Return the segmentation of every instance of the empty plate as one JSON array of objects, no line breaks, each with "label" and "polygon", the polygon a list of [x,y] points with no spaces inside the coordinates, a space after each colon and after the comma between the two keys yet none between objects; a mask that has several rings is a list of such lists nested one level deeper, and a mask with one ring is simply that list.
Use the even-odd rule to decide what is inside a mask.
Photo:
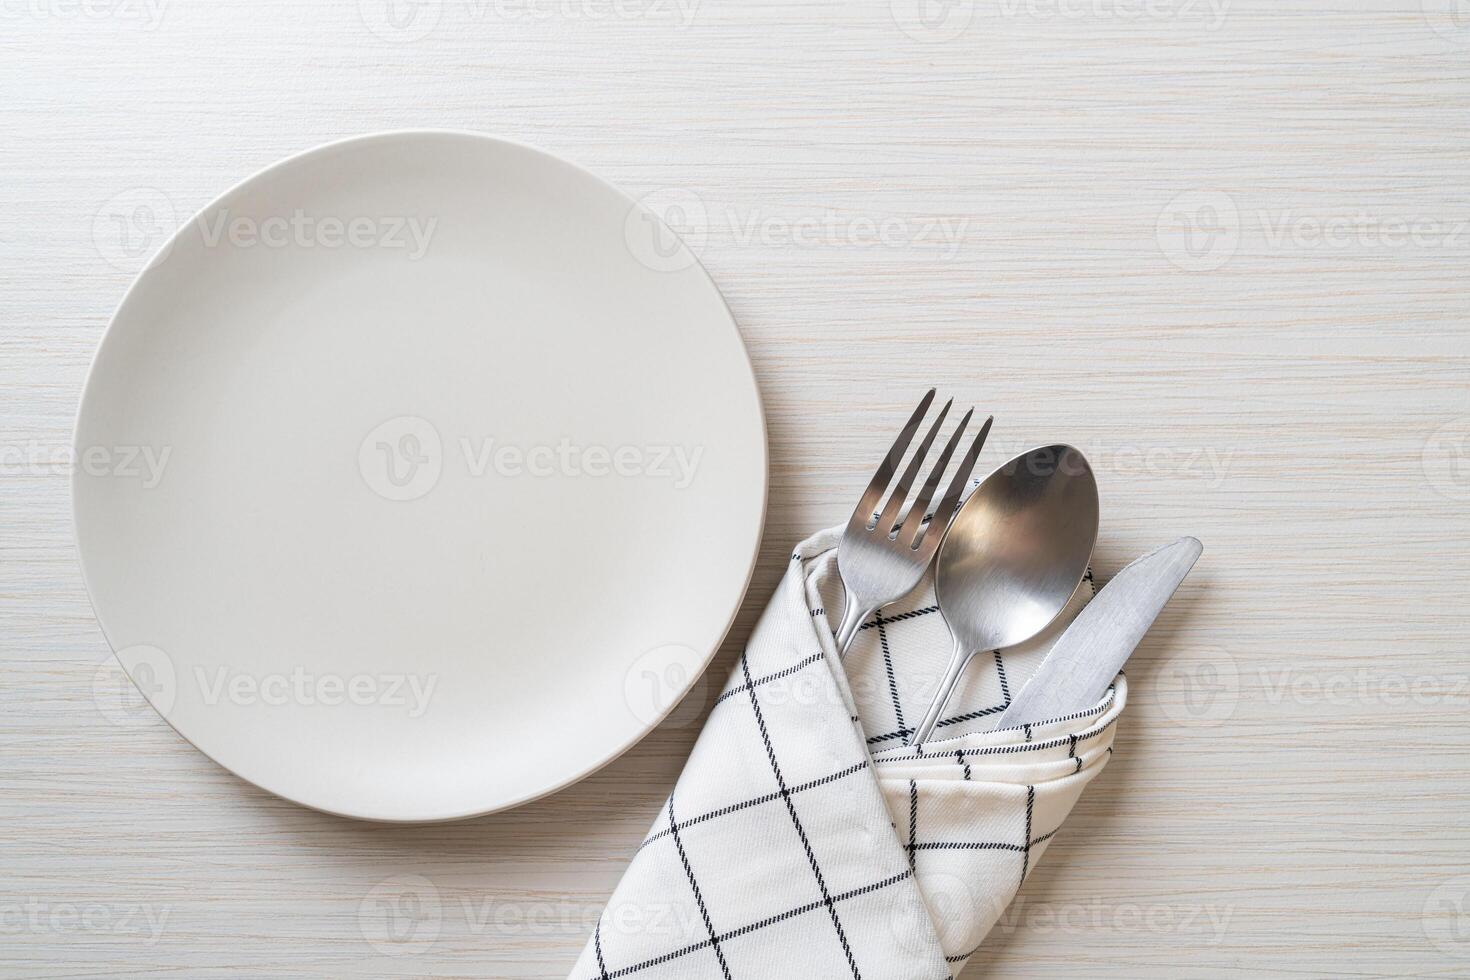
[{"label": "empty plate", "polygon": [[509,807],[565,786],[616,757],[651,729],[699,677],[731,623],[751,574],[764,516],[766,458],[762,410],[746,352],[720,293],[686,247],[649,211],[588,172],[533,148],[471,134],[409,131],[348,140],[292,157],[235,187],[182,227],[133,285],[104,336],[87,381],[76,429],[75,518],[87,588],[108,642],[145,697],[188,741],[242,778],[292,801],[337,814],[393,821],[448,820]]}]

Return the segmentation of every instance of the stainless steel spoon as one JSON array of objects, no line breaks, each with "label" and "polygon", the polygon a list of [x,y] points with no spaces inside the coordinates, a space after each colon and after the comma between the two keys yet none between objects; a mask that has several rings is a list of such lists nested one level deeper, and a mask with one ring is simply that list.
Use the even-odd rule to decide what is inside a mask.
[{"label": "stainless steel spoon", "polygon": [[1084,577],[1095,543],[1100,515],[1095,477],[1083,454],[1071,446],[1053,445],[1029,450],[998,468],[971,494],[951,523],[937,556],[936,589],[940,611],[954,639],[953,654],[935,697],[908,744],[919,744],[931,736],[960,677],[975,653],[1013,646],[1034,636],[1048,626],[1065,607]]}]

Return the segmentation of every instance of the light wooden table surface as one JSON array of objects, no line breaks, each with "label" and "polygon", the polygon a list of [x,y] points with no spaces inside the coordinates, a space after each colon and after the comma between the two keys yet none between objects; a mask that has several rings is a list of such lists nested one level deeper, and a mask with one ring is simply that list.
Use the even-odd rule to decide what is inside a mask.
[{"label": "light wooden table surface", "polygon": [[[737,314],[764,394],[773,463],[768,524],[753,588],[704,694],[715,691],[798,538],[842,518],[895,420],[931,382],[969,397],[999,418],[990,457],[1041,439],[1075,442],[1097,465],[1104,497],[1099,572],[1184,532],[1206,542],[1205,558],[1133,659],[1134,700],[1117,751],[966,976],[1470,976],[1470,616],[1470,14],[1450,0],[951,0],[935,4],[678,0],[409,0],[309,3],[274,0],[0,0],[0,486],[0,976],[563,976],[680,767],[698,724],[667,725],[606,771],[552,798],[501,816],[427,828],[372,826],[307,812],[240,783],[150,716],[116,725],[93,689],[108,652],[85,598],[72,543],[65,460],[75,405],[91,353],[129,280],[130,252],[260,167],[314,144],[368,131],[425,126],[480,130],[546,146],[641,194],[685,204],[691,239]],[[429,879],[421,942],[375,945],[377,905],[408,874]]]}]

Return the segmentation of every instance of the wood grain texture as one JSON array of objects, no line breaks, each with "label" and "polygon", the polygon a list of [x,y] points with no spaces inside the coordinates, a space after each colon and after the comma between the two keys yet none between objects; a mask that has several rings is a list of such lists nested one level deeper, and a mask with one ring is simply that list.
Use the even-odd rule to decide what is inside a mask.
[{"label": "wood grain texture", "polygon": [[[1089,453],[1103,484],[1102,574],[1184,532],[1204,540],[1205,556],[1131,662],[1134,697],[1112,764],[1087,795],[966,977],[1463,976],[1470,972],[1470,654],[1465,637],[1470,521],[1470,23],[1451,1],[957,0],[921,20],[910,2],[422,0],[393,31],[381,3],[225,0],[76,6],[57,0],[0,3],[0,444],[6,453],[0,507],[0,976],[562,977],[680,767],[701,719],[796,539],[842,518],[896,420],[930,383],[961,393],[998,417],[990,458],[1039,440],[1069,440]],[[91,615],[72,547],[64,453],[89,357],[130,278],[113,219],[151,201],[158,228],[191,213],[231,184],[292,151],[364,131],[422,126],[474,129],[535,143],[584,164],[630,191],[694,202],[690,238],[736,311],[767,403],[773,470],[763,556],[741,619],[694,704],[604,772],[550,799],[494,818],[423,828],[362,825],[301,810],[240,783],[147,715],[116,725],[93,681],[109,653]],[[433,887],[410,943],[372,942],[381,900],[418,885]]]}]

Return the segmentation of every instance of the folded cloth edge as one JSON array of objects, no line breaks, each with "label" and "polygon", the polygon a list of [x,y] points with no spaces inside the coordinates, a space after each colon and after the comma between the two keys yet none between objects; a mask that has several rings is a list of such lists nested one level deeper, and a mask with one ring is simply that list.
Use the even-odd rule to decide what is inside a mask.
[{"label": "folded cloth edge", "polygon": [[[946,976],[963,968],[1044,851],[1081,791],[1110,758],[1113,727],[1127,700],[1122,676],[1099,706],[1066,718],[1004,732],[970,732],[916,749],[897,747],[870,753],[847,676],[823,615],[814,615],[806,568],[838,545],[840,529],[827,529],[801,542],[751,636],[673,791],[606,908],[571,977],[678,978],[807,975],[903,980]],[[685,934],[634,936],[616,926],[620,913],[665,898],[693,907]],[[763,842],[765,853],[753,854],[723,838],[738,825],[741,835]],[[809,699],[775,696],[797,676],[808,682]],[[783,943],[790,950],[782,960],[769,958]]]}]

